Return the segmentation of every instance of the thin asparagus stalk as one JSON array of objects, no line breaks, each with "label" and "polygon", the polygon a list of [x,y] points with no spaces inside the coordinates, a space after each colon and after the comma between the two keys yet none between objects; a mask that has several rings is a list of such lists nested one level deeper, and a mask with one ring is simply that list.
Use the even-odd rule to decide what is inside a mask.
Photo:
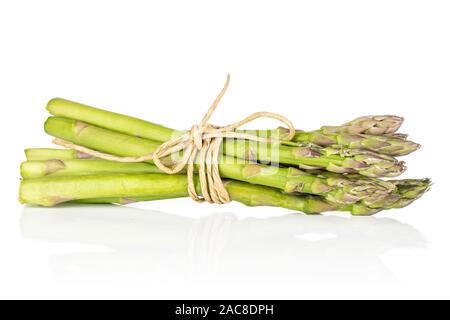
[{"label": "thin asparagus stalk", "polygon": [[[154,123],[117,113],[112,112],[67,100],[60,98],[54,98],[47,103],[47,110],[53,115],[87,122],[100,127],[128,134],[158,141],[166,141],[174,137],[174,130]],[[393,134],[399,129],[403,122],[403,118],[396,116],[386,115],[380,116],[367,116],[361,117],[339,126],[325,126],[320,129],[325,133],[359,133],[375,135],[386,135]]]},{"label": "thin asparagus stalk", "polygon": [[[384,202],[375,203],[370,206],[367,206],[362,202],[345,205],[333,204],[334,208],[334,211],[347,211],[352,213],[352,215],[359,215],[363,216],[368,215],[372,215],[383,210],[398,209],[406,207],[415,201],[421,198],[423,194],[427,192],[431,185],[431,179],[407,179],[405,180],[392,181],[397,185],[397,190],[390,197],[386,198]],[[149,201],[167,199],[172,197],[137,197],[133,198],[127,197],[123,198],[108,198],[86,199],[75,201],[77,203],[89,203],[93,204],[98,203],[128,204],[140,201]]]},{"label": "thin asparagus stalk", "polygon": [[[183,197],[187,197],[186,177],[182,175],[140,174],[108,174],[106,175],[78,176],[66,177],[48,177],[32,179],[22,181],[20,189],[20,199],[22,203],[34,204],[46,206],[52,206],[66,202],[99,203],[116,203],[125,204],[136,201],[145,201]],[[411,203],[413,194],[420,197],[424,189],[419,190],[411,184],[399,182],[402,186],[398,190],[406,197],[394,203],[388,203],[384,206],[377,209],[369,208],[360,203],[345,205],[332,204],[317,196],[297,195],[289,195],[277,189],[230,180],[226,180],[225,185],[232,199],[250,206],[276,206],[303,212],[309,214],[331,211],[348,211],[355,215],[371,215],[384,209],[401,208]],[[197,183],[198,193],[200,188]]]},{"label": "thin asparagus stalk", "polygon": [[92,156],[73,150],[63,149],[41,148],[31,148],[25,150],[25,153],[27,160],[49,160],[48,156],[51,152],[52,156],[53,157],[49,159],[60,159],[62,160],[67,159],[88,159]]},{"label": "thin asparagus stalk", "polygon": [[[84,200],[95,198],[132,198],[144,199],[149,196],[154,198],[161,197],[188,197],[186,175],[140,174],[115,174],[110,175],[75,176],[67,177],[51,177],[23,180],[20,187],[20,199],[22,203],[46,206],[52,206],[69,201]],[[336,209],[333,206],[319,198],[311,196],[300,196],[288,195],[276,189],[262,186],[253,185],[246,183],[229,180],[224,183],[232,199],[249,206],[276,206],[312,214]],[[373,210],[368,209],[366,214],[371,214]],[[197,192],[202,192],[197,184]]]},{"label": "thin asparagus stalk", "polygon": [[[335,211],[348,211],[352,213],[352,215],[372,215],[383,210],[398,209],[406,207],[423,196],[429,189],[431,185],[431,179],[407,179],[403,180],[394,181],[398,188],[396,191],[396,195],[386,201],[370,207],[367,206],[362,203],[356,203],[348,205],[342,205],[334,204]],[[122,205],[140,201],[149,201],[166,199],[171,197],[161,198],[163,197],[141,197],[131,198],[107,198],[87,199],[74,201],[78,203],[107,203],[120,204]]]},{"label": "thin asparagus stalk", "polygon": [[420,144],[407,140],[407,136],[402,134],[387,135],[375,136],[377,135],[337,133],[326,133],[322,130],[310,131],[297,131],[293,139],[289,141],[285,140],[289,133],[288,129],[280,127],[274,130],[244,130],[239,132],[256,135],[262,137],[276,138],[281,140],[283,145],[295,147],[296,146],[312,146],[327,147],[337,149],[351,149],[366,150],[385,155],[392,156],[403,156],[412,153],[421,147]]},{"label": "thin asparagus stalk", "polygon": [[87,160],[73,159],[58,159],[53,157],[48,160],[34,161],[26,161],[21,164],[21,175],[23,179],[37,178],[47,176],[63,176],[84,175],[108,173],[162,173],[157,167],[146,163],[126,163],[92,159]]},{"label": "thin asparagus stalk", "polygon": [[179,186],[186,183],[182,180],[186,176],[172,176],[157,174],[140,175],[138,174],[105,174],[103,175],[71,176],[48,177],[22,180],[19,192],[19,198],[22,203],[50,206],[69,201],[80,200],[91,198],[116,197],[144,197],[148,196],[157,197],[180,197],[186,195]]},{"label": "thin asparagus stalk", "polygon": [[[402,156],[407,155],[417,150],[421,147],[420,144],[407,140],[405,135],[376,135],[358,134],[336,133],[328,133],[322,130],[308,132],[304,131],[298,131],[292,141],[284,141],[283,144],[290,145],[313,144],[324,147],[356,149],[360,149],[372,151],[381,154],[392,156]],[[276,130],[276,134],[282,139],[287,135],[288,130],[284,128],[280,128]],[[260,132],[261,136],[264,133]],[[265,134],[270,134],[266,132]]]},{"label": "thin asparagus stalk", "polygon": [[[405,155],[416,150],[421,146],[408,140],[403,136],[392,136],[398,129],[403,122],[402,118],[395,116],[370,116],[359,118],[341,126],[333,127],[322,127],[320,131],[306,132],[299,131],[293,141],[303,143],[303,142],[312,143],[322,146],[329,146],[334,145],[356,149],[362,148],[392,156]],[[81,121],[100,127],[143,138],[163,142],[183,133],[166,127],[136,118],[96,108],[59,98],[55,98],[48,103],[47,110],[53,115]],[[266,137],[273,136],[271,130],[256,130],[253,134]],[[285,137],[286,129],[282,128],[276,131],[278,137]],[[379,136],[360,135],[364,133]]]},{"label": "thin asparagus stalk", "polygon": [[124,115],[92,107],[60,98],[54,98],[47,103],[47,111],[56,116],[73,119],[92,124],[96,126],[135,136],[157,141],[167,141],[174,137],[176,134],[173,129],[137,118]]},{"label": "thin asparagus stalk", "polygon": [[393,157],[363,150],[349,149],[324,148],[316,146],[299,146],[295,147],[279,145],[275,146],[271,144],[260,143],[256,143],[240,140],[232,142],[230,149],[226,143],[224,146],[224,153],[230,156],[269,163],[277,162],[292,166],[297,166],[303,169],[322,169],[337,173],[358,173],[365,176],[372,177],[394,177],[398,176],[406,170],[405,162],[397,160]]},{"label": "thin asparagus stalk", "polygon": [[[314,147],[292,147],[260,143],[252,143],[240,140],[227,141],[224,145],[223,152],[231,157],[252,160],[256,160],[266,163],[279,162],[285,164],[298,166],[304,169],[320,168],[339,173],[352,173],[356,172],[371,177],[380,177],[384,176],[393,177],[400,175],[405,169],[404,163],[400,162],[389,156],[380,155],[365,151],[347,150],[348,151],[325,149]],[[49,117],[45,124],[45,129],[48,134],[83,146],[104,152],[121,156],[139,156],[154,152],[161,143],[120,133],[75,120],[57,117]]]},{"label": "thin asparagus stalk", "polygon": [[[342,205],[360,202],[369,208],[374,203],[382,202],[384,198],[388,198],[395,189],[395,185],[378,179],[355,180],[351,181],[344,178],[324,178],[310,174],[294,168],[280,168],[250,163],[248,164],[224,164],[220,166],[220,173],[224,177],[246,182],[268,186],[280,189],[287,193],[304,193],[322,196],[330,202]],[[47,157],[51,160],[41,161],[28,161],[21,164],[21,174],[24,179],[52,176],[67,176],[110,173],[162,173],[156,166],[145,163],[124,163],[101,160],[66,160],[54,159],[50,149]]]}]

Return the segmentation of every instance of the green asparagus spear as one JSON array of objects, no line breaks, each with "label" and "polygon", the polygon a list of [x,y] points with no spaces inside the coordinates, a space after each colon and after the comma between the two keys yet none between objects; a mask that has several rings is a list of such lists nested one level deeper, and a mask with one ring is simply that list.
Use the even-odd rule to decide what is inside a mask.
[{"label": "green asparagus spear", "polygon": [[327,133],[322,130],[312,131],[308,132],[304,131],[297,131],[293,139],[289,141],[285,140],[289,133],[288,129],[280,127],[274,130],[245,130],[240,132],[269,138],[273,137],[282,140],[282,144],[288,146],[305,146],[314,145],[322,147],[330,147],[336,149],[353,149],[366,150],[389,156],[403,156],[411,153],[420,148],[420,144],[407,140],[407,136],[399,134],[391,135],[379,135],[381,136],[362,134],[334,133]]},{"label": "green asparagus spear", "polygon": [[[267,164],[277,162],[290,165],[295,165],[305,169],[320,168],[339,173],[351,173],[356,172],[366,176],[377,177],[387,176],[392,177],[400,175],[405,169],[404,163],[387,156],[380,155],[365,151],[349,150],[345,151],[341,150],[322,149],[315,147],[292,147],[261,143],[256,143],[240,140],[227,140],[222,151],[230,157],[252,160],[257,160]],[[80,121],[57,117],[49,117],[45,124],[45,129],[48,134],[90,148],[111,154],[122,156],[140,156],[154,152],[161,143],[154,141],[132,136],[101,128]]]},{"label": "green asparagus spear", "polygon": [[47,103],[47,110],[53,115],[77,120],[95,125],[104,128],[135,136],[157,141],[165,141],[169,140],[175,136],[174,130],[160,125],[136,118],[92,107],[67,100],[59,98],[54,98]]},{"label": "green asparagus spear", "polygon": [[[187,197],[187,178],[183,175],[141,174],[108,174],[104,175],[46,177],[26,180],[22,181],[20,189],[20,199],[22,203],[34,204],[46,206],[52,206],[66,202],[99,203],[116,203],[125,204],[136,201],[145,201],[183,197]],[[400,208],[408,205],[423,194],[429,188],[429,182],[424,179],[421,186],[416,181],[398,182],[399,186],[400,199],[393,203],[388,203],[378,208],[370,208],[361,203],[345,205],[332,204],[317,196],[299,195],[289,195],[277,189],[230,180],[225,181],[225,185],[232,199],[250,206],[277,206],[311,214],[329,211],[348,211],[355,215],[370,215],[385,209]],[[197,183],[198,193],[200,188]]]},{"label": "green asparagus spear", "polygon": [[62,159],[52,158],[48,160],[34,161],[26,161],[21,164],[21,175],[23,179],[37,178],[47,176],[63,176],[84,175],[88,175],[106,173],[162,173],[157,167],[146,163],[126,163],[103,160],[91,159],[87,160],[73,159]]},{"label": "green asparagus spear", "polygon": [[[175,130],[166,127],[136,118],[117,113],[112,112],[71,101],[60,98],[54,98],[47,103],[47,110],[53,115],[87,122],[97,126],[117,131],[158,141],[166,141],[174,136],[173,131]],[[320,129],[325,133],[345,133],[356,134],[354,133],[377,135],[387,135],[394,134],[399,128],[403,122],[403,118],[397,116],[387,115],[381,116],[367,116],[361,117],[339,126],[325,126]],[[149,134],[149,130],[154,132]]]},{"label": "green asparagus spear", "polygon": [[27,160],[49,160],[48,156],[50,152],[52,155],[52,159],[88,159],[92,156],[73,150],[62,149],[42,148],[31,148],[25,150],[25,153]]},{"label": "green asparagus spear", "polygon": [[[149,196],[154,198],[181,197],[188,197],[186,176],[182,175],[147,174],[114,174],[110,175],[102,175],[59,177],[48,177],[25,180],[21,181],[20,192],[20,199],[22,203],[51,206],[70,201],[83,200],[94,198],[132,198],[144,199]],[[253,185],[246,183],[229,180],[224,182],[227,190],[233,200],[251,206],[276,206],[308,213],[318,213],[335,209],[332,205],[317,197],[288,195],[276,189],[262,186]],[[375,211],[367,209],[367,214]],[[197,191],[201,192],[197,182]]]},{"label": "green asparagus spear", "polygon": [[[388,155],[405,155],[416,150],[421,146],[402,137],[389,135],[395,133],[402,123],[403,119],[395,116],[370,116],[359,118],[341,126],[335,127],[323,127],[320,131],[306,132],[299,131],[293,141],[301,143],[305,142],[312,143],[322,146],[335,146],[356,149],[362,148]],[[53,115],[81,121],[100,127],[139,137],[161,142],[168,140],[184,132],[178,131],[136,118],[131,117],[88,106],[59,98],[55,98],[48,103],[47,110]],[[254,134],[265,137],[273,137],[274,132],[278,138],[284,138],[287,129],[282,128],[276,131],[264,130],[250,131]],[[361,133],[368,133],[379,136],[365,135]]]},{"label": "green asparagus spear", "polygon": [[[335,211],[348,211],[352,213],[352,215],[372,215],[383,210],[396,209],[404,208],[422,197],[422,195],[428,191],[431,185],[431,179],[412,179],[410,180],[403,180],[395,181],[397,188],[396,193],[393,193],[391,197],[385,198],[385,202],[374,203],[370,206],[365,205],[363,202],[359,202],[347,205],[333,204]],[[163,198],[161,197],[145,197],[137,198],[139,197],[132,198],[128,197],[126,198],[102,198],[78,200],[77,203],[102,203],[127,204],[140,201],[145,201],[160,200],[170,198],[170,197]]]},{"label": "green asparagus spear", "polygon": [[316,146],[299,146],[295,147],[262,143],[256,143],[240,140],[232,142],[230,149],[226,143],[224,149],[224,153],[231,156],[269,163],[277,162],[292,166],[297,166],[303,169],[322,169],[337,173],[358,173],[365,176],[372,177],[394,177],[398,176],[406,170],[405,163],[390,156],[379,154],[369,151],[364,150],[348,149],[324,148]]},{"label": "green asparagus spear", "polygon": [[[322,196],[330,202],[342,205],[360,202],[369,207],[374,203],[378,203],[391,194],[395,190],[395,185],[378,179],[372,179],[347,181],[343,176],[339,179],[330,179],[312,175],[293,168],[280,168],[251,163],[247,164],[220,164],[220,173],[224,177],[246,182],[268,186],[280,189],[287,193],[304,193]],[[66,160],[54,159],[49,149],[48,156],[50,160],[42,161],[28,161],[21,164],[21,174],[24,179],[52,176],[62,176],[85,175],[108,173],[162,173],[156,166],[145,163],[124,163],[101,160]]]},{"label": "green asparagus spear", "polygon": [[[431,183],[430,179],[421,179],[416,180],[410,179],[412,180],[400,180],[395,182],[398,187],[396,191],[396,195],[386,199],[386,201],[369,207],[360,202],[348,205],[344,205],[334,204],[334,211],[348,211],[352,213],[352,215],[371,215],[384,210],[404,208],[420,198],[423,194],[429,190]],[[71,202],[82,203],[89,203],[93,204],[100,203],[110,203],[123,205],[141,201],[149,201],[166,199],[171,198],[170,196],[166,197],[154,197],[148,196],[146,197],[127,197],[105,198],[86,199],[73,201]],[[300,194],[299,197],[303,197]]]},{"label": "green asparagus spear", "polygon": [[[288,192],[297,192],[317,194],[327,197],[331,201],[339,203],[352,203],[363,200],[369,204],[377,201],[391,192],[392,188],[388,183],[380,182],[363,185],[355,182],[346,184],[342,183],[338,185],[329,184],[328,181],[317,179],[303,173],[299,170],[272,167],[257,165],[246,165],[236,162],[234,158],[225,157],[219,166],[221,177],[228,178],[282,189]],[[130,156],[141,155],[154,150],[158,144],[145,139],[133,137],[88,125],[81,125],[76,121],[60,118],[50,118],[47,123],[46,129],[49,133],[59,137],[88,147],[122,156]],[[119,145],[116,141],[120,141]]]}]

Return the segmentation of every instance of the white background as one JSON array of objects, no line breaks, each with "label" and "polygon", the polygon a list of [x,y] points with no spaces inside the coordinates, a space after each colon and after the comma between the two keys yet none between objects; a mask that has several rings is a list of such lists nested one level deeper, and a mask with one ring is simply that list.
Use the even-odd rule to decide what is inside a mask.
[{"label": "white background", "polygon": [[[449,156],[448,121],[450,101],[450,7],[448,1],[113,1],[10,1],[0,0],[0,100],[2,148],[2,205],[0,209],[0,298],[449,298],[450,238],[450,213],[448,207]],[[27,208],[18,203],[19,163],[24,160],[23,148],[50,146],[51,139],[44,134],[45,104],[51,97],[57,96],[137,116],[177,128],[186,128],[199,121],[222,85],[228,71],[232,77],[230,89],[214,117],[215,124],[228,124],[260,110],[278,112],[294,120],[297,128],[314,129],[324,124],[339,124],[361,115],[374,114],[398,114],[406,117],[403,131],[424,145],[420,151],[406,158],[409,168],[404,177],[432,177],[435,183],[431,191],[410,207],[367,218],[351,218],[345,214],[310,218],[277,208],[247,208],[237,204],[221,206],[199,205],[188,199],[141,204],[130,207],[92,207],[57,209]],[[277,123],[260,121],[255,126],[277,127]]]}]

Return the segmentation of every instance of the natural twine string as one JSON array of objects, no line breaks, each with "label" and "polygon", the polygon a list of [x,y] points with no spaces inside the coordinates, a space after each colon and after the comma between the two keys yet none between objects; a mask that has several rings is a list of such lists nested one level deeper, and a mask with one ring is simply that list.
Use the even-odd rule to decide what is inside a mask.
[{"label": "natural twine string", "polygon": [[[210,203],[223,204],[232,201],[220,177],[218,164],[221,144],[224,138],[247,140],[257,142],[274,142],[269,138],[263,138],[249,134],[234,132],[240,127],[259,118],[272,118],[285,124],[289,129],[288,141],[295,136],[295,128],[290,120],[278,114],[267,112],[257,112],[238,122],[222,127],[215,126],[208,123],[210,118],[218,106],[228,87],[230,80],[229,73],[223,88],[203,118],[199,125],[192,126],[191,130],[180,136],[172,139],[160,145],[155,152],[140,157],[120,157],[100,152],[57,138],[53,142],[58,145],[85,153],[97,158],[113,161],[124,162],[140,162],[152,160],[159,169],[168,174],[177,174],[187,166],[188,192],[191,198],[198,202],[206,201]],[[185,152],[181,160],[173,166],[169,166],[162,163],[162,158],[181,151]],[[198,172],[202,197],[197,194],[194,181],[195,161],[198,155]]]}]

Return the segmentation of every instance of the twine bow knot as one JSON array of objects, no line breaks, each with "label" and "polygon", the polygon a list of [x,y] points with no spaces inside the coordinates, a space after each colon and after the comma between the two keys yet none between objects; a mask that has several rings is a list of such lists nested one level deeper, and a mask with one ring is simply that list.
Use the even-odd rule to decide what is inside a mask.
[{"label": "twine bow knot", "polygon": [[[153,160],[154,164],[162,171],[168,174],[177,174],[187,166],[188,192],[191,198],[196,201],[223,204],[232,201],[223,183],[219,173],[219,162],[220,148],[224,138],[240,139],[263,143],[274,142],[274,139],[259,137],[255,135],[237,132],[235,131],[242,126],[259,118],[272,118],[285,124],[289,129],[288,141],[292,139],[297,131],[290,120],[278,114],[267,112],[257,112],[238,122],[222,127],[209,124],[209,120],[219,104],[227,89],[230,81],[230,75],[228,74],[225,84],[199,125],[192,126],[191,130],[162,144],[151,154],[138,157],[119,157],[92,150],[57,138],[54,143],[83,152],[95,157],[107,160],[123,162],[139,162]],[[183,157],[172,166],[164,164],[162,160],[167,156],[175,154],[183,150]],[[198,175],[202,196],[197,195],[194,176],[196,160],[198,164]]]}]

